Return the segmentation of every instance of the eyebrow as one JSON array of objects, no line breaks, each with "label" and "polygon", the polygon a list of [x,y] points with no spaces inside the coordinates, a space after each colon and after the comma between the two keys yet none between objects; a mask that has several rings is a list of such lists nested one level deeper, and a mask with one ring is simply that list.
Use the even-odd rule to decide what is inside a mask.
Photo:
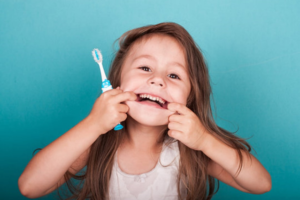
[{"label": "eyebrow", "polygon": [[[153,56],[146,54],[142,54],[144,55],[141,55],[137,57],[132,60],[132,64],[135,60],[142,58],[147,58],[151,60],[156,61],[156,60]],[[185,67],[180,63],[175,61],[176,62],[171,62],[167,64],[172,65],[173,65],[177,66],[181,68],[185,71],[187,71]]]}]

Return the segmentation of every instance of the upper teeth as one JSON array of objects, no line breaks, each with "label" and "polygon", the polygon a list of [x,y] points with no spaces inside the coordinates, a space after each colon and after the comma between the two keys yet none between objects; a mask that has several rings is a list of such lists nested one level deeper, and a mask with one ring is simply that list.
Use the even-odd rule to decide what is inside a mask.
[{"label": "upper teeth", "polygon": [[140,96],[141,98],[145,98],[152,99],[150,100],[161,102],[159,103],[163,104],[166,102],[159,97],[152,97],[151,95],[145,94],[141,94]]}]

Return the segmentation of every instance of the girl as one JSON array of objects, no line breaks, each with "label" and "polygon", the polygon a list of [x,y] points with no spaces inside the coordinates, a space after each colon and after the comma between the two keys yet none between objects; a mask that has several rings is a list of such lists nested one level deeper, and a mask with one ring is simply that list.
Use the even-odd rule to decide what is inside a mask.
[{"label": "girl", "polygon": [[[115,89],[103,93],[96,101],[89,115],[74,127],[36,154],[29,163],[20,177],[18,182],[21,193],[30,198],[37,198],[50,193],[66,182],[72,194],[71,199],[91,199],[95,200],[108,199],[211,199],[215,192],[215,178],[241,191],[256,194],[264,193],[271,190],[271,178],[268,172],[254,156],[250,154],[251,148],[247,142],[216,125],[213,118],[210,103],[211,90],[208,72],[204,59],[199,49],[187,31],[179,25],[174,23],[162,23],[155,25],[142,27],[126,32],[119,40],[120,47],[112,64],[108,78]],[[70,177],[82,180],[77,187],[72,186]],[[111,130],[121,121],[124,129],[117,131]],[[75,175],[86,166],[83,175]]]}]

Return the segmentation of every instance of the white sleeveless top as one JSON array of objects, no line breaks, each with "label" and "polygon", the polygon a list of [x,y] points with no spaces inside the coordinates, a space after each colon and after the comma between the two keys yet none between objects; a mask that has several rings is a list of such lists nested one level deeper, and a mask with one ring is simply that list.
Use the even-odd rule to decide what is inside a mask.
[{"label": "white sleeveless top", "polygon": [[[116,154],[110,181],[109,194],[109,200],[172,200],[176,200],[180,199],[177,190],[177,180],[179,161],[180,155],[179,153],[178,142],[176,141],[167,146],[166,146],[164,142],[160,156],[160,160],[157,164],[154,169],[149,172],[143,174],[137,175],[132,175],[124,173],[118,166]],[[181,182],[180,187],[182,196],[185,197],[186,195],[186,191]]]}]

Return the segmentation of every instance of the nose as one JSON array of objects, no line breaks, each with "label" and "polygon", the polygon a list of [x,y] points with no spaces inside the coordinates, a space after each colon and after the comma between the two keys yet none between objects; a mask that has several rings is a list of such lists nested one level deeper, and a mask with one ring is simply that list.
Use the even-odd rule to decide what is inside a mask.
[{"label": "nose", "polygon": [[163,87],[163,84],[161,83],[156,84],[154,81],[152,82],[151,83],[151,84],[158,85],[162,87]]},{"label": "nose", "polygon": [[150,84],[150,85],[162,87],[162,88],[165,87],[166,84],[165,83],[163,79],[164,78],[158,77],[160,76],[156,76],[154,77],[149,80]]}]

